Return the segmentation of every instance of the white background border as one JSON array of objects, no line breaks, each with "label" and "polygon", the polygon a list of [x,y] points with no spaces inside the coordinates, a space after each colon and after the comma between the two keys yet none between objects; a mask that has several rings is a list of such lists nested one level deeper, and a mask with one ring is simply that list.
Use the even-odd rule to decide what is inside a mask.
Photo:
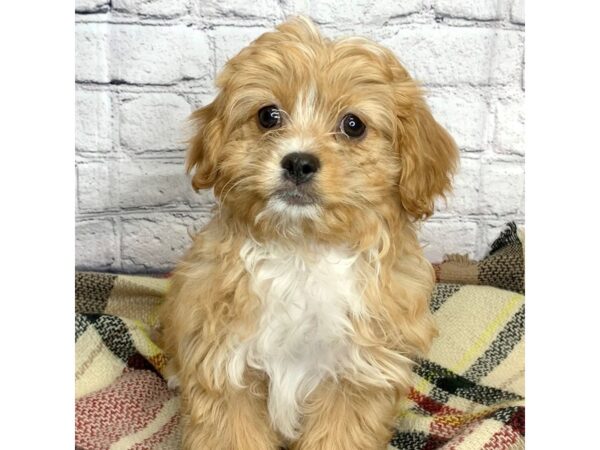
[{"label": "white background border", "polygon": [[[530,449],[588,448],[597,431],[598,396],[596,359],[600,326],[598,294],[598,222],[595,216],[600,176],[598,132],[600,128],[598,51],[600,7],[589,2],[551,3],[530,1],[527,5],[526,57],[527,111],[527,444]],[[2,199],[2,234],[3,318],[0,335],[3,347],[2,394],[5,426],[3,436],[5,448],[73,448],[74,420],[73,268],[74,264],[74,156],[73,15],[71,3],[38,2],[33,16],[29,2],[4,4],[5,23],[0,30],[4,58],[0,78],[4,90],[1,140],[3,154],[0,176]]]}]

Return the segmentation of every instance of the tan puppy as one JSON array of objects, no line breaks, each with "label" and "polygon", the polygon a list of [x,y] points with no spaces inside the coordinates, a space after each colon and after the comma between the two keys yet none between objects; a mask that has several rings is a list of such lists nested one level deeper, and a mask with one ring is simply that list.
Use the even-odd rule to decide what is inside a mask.
[{"label": "tan puppy", "polygon": [[298,18],[280,25],[275,32],[266,33],[228,62],[216,82],[220,92],[211,104],[193,113],[198,130],[190,144],[187,163],[196,189],[213,187],[219,206],[213,219],[196,237],[192,247],[174,273],[172,288],[162,313],[163,337],[173,382],[181,387],[184,449],[276,449],[281,446],[297,449],[385,449],[390,438],[400,399],[410,385],[413,358],[426,352],[436,332],[427,304],[435,281],[432,267],[423,257],[412,222],[431,215],[435,198],[448,190],[458,155],[453,139],[434,121],[418,87],[390,51],[363,37],[331,41],[322,37],[310,20]]}]

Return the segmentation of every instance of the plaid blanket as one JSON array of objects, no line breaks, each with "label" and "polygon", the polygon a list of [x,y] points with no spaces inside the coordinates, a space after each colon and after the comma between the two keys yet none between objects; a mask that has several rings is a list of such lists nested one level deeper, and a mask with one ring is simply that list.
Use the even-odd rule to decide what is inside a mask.
[{"label": "plaid blanket", "polygon": [[[440,449],[524,449],[525,416],[524,397],[524,296],[517,292],[486,286],[438,283],[430,304],[441,333],[428,355],[415,369],[415,382],[397,420],[396,431],[390,443],[389,449],[425,450]],[[165,366],[164,355],[154,342],[157,325],[157,309],[167,289],[169,279],[93,273],[76,273],[76,447],[80,449],[178,449],[180,436],[177,393],[167,389],[162,373]],[[513,245],[514,241],[505,243],[492,254]]]}]

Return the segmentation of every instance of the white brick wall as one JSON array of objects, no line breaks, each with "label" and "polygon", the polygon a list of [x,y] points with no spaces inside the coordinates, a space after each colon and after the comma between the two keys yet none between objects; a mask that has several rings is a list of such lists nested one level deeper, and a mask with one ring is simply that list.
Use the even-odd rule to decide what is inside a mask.
[{"label": "white brick wall", "polygon": [[210,101],[214,94],[213,79],[225,61],[249,42],[291,14],[304,14],[312,17],[329,37],[357,34],[368,36],[392,48],[417,79],[421,80],[427,89],[429,102],[438,120],[448,128],[461,148],[461,169],[455,180],[455,193],[446,203],[440,200],[436,214],[422,227],[421,236],[428,257],[437,262],[447,253],[457,252],[480,258],[508,220],[524,223],[524,9],[522,0],[378,0],[327,1],[309,0],[229,0],[76,0],[76,80],[77,268],[139,272],[170,270],[189,243],[188,231],[207,221],[213,201],[210,192],[194,193],[183,170],[185,119],[192,110]]}]

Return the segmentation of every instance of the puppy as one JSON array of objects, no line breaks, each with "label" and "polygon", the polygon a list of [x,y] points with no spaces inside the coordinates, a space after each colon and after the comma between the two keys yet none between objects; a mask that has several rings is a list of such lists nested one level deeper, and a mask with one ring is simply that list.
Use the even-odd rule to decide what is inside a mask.
[{"label": "puppy", "polygon": [[169,369],[180,389],[183,424],[182,444],[184,449],[319,449],[362,450],[387,448],[400,401],[410,385],[414,358],[426,352],[436,332],[427,304],[435,282],[432,267],[424,258],[415,233],[415,222],[432,214],[435,198],[447,192],[457,159],[457,148],[448,133],[434,120],[417,85],[390,51],[364,38],[326,40],[308,19],[296,18],[263,35],[228,62],[216,81],[220,91],[213,102],[192,114],[198,130],[189,145],[187,163],[195,190],[213,188],[218,203],[214,217],[194,239],[193,246],[175,270],[168,298],[161,313],[164,346],[170,359]]}]

